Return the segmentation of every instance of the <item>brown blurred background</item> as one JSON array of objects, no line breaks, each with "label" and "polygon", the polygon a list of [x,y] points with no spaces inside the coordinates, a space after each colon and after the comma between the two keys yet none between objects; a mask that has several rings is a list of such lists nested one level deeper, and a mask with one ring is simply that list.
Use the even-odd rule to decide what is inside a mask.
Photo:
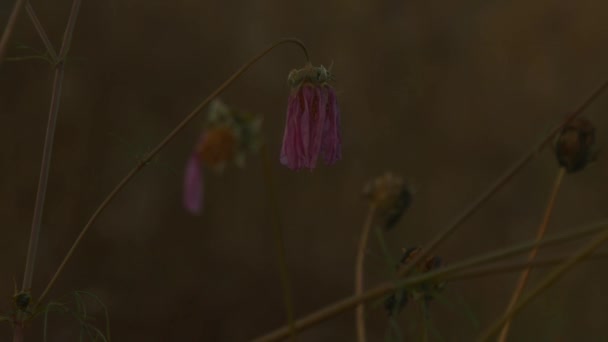
[{"label": "brown blurred background", "polygon": [[[288,91],[285,76],[305,62],[297,46],[282,46],[241,77],[222,97],[227,103],[265,116],[264,131],[276,158],[274,169],[285,231],[297,317],[352,294],[356,245],[367,206],[360,193],[366,181],[389,170],[404,176],[417,190],[412,208],[386,239],[396,256],[402,247],[425,244],[608,76],[608,4],[599,0],[561,1],[305,1],[171,1],[113,0],[83,2],[68,61],[33,292],[40,293],[93,210],[129,169],[211,91],[252,56],[280,37],[298,37],[307,44],[314,64],[334,65],[343,129],[343,160],[333,167],[320,167],[313,172],[291,172],[278,163]],[[204,215],[191,217],[181,206],[182,169],[199,133],[202,115],[170,144],[107,208],[76,252],[51,294],[56,300],[76,290],[94,291],[110,309],[114,341],[245,341],[285,324],[274,245],[265,203],[261,159],[249,158],[246,169],[230,167],[220,176],[207,171]],[[43,61],[7,62],[0,67],[0,218],[2,222],[0,307],[10,309],[14,278],[21,281],[34,203],[53,74]],[[525,309],[512,326],[511,341],[607,341],[608,305],[606,260],[583,263]],[[550,150],[544,152],[437,251],[448,263],[534,237],[557,167]],[[512,274],[448,283],[444,301],[431,304],[431,320],[445,341],[470,341],[504,310],[518,275]],[[566,231],[606,217],[608,160],[604,152],[596,165],[565,179],[548,232]],[[302,333],[300,341],[354,341],[354,313],[350,311]],[[70,1],[31,1],[57,49],[68,17]],[[24,11],[12,39],[9,56],[26,55],[18,44],[44,49]],[[70,316],[52,315],[49,324],[49,341],[77,341],[80,328]],[[608,95],[604,95],[585,114],[597,125],[600,148],[608,125]],[[383,280],[385,267],[374,239],[366,262],[368,286]],[[388,323],[383,309],[368,309],[369,341],[382,341]],[[409,340],[415,340],[419,314],[410,308],[398,318]],[[27,341],[41,341],[42,319],[28,329]],[[3,28],[14,0],[0,1],[0,23]],[[470,322],[460,301],[465,301],[480,321],[481,328]],[[8,324],[0,326],[0,340],[9,340],[12,331]],[[540,254],[571,252],[577,243]],[[531,285],[548,271],[532,273]],[[101,310],[91,308],[101,320]]]}]

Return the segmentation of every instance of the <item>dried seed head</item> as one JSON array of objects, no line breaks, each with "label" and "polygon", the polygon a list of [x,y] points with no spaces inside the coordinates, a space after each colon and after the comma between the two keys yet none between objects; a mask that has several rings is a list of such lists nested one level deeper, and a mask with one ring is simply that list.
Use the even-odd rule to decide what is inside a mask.
[{"label": "dried seed head", "polygon": [[565,168],[567,172],[575,172],[583,169],[589,162],[593,161],[594,154],[595,132],[595,128],[589,120],[582,118],[576,118],[564,127],[558,137],[555,144],[555,152],[559,165]]},{"label": "dried seed head", "polygon": [[388,171],[386,174],[368,183],[364,189],[364,194],[376,208],[376,219],[381,226],[386,230],[393,228],[410,205],[412,200],[412,193],[401,178],[396,176]]}]

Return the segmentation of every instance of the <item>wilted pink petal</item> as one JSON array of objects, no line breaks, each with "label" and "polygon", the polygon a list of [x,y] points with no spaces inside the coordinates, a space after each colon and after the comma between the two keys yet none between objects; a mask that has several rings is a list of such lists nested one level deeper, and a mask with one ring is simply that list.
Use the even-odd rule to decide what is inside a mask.
[{"label": "wilted pink petal", "polygon": [[284,135],[280,158],[281,163],[294,170],[305,168],[312,170],[316,167],[319,156],[321,153],[326,164],[332,164],[341,158],[341,148],[340,115],[334,89],[327,84],[332,78],[331,73],[323,67],[313,67],[309,62],[304,68],[290,72],[288,79],[293,89],[288,101],[287,115]]},{"label": "wilted pink petal", "polygon": [[188,211],[193,214],[198,214],[202,211],[203,197],[203,180],[201,162],[196,152],[190,157],[186,165],[184,180],[183,204]]},{"label": "wilted pink petal", "polygon": [[323,139],[322,154],[326,164],[331,165],[341,159],[341,126],[339,109],[334,89],[328,86],[327,117],[323,131]]},{"label": "wilted pink petal", "polygon": [[305,167],[305,158],[308,146],[307,139],[303,132],[308,132],[309,112],[309,105],[306,99],[312,97],[309,87],[301,87],[289,96],[286,124],[280,160],[282,164],[294,170],[297,170]]},{"label": "wilted pink petal", "polygon": [[281,162],[291,169],[297,170],[303,168],[313,169],[316,165],[316,161],[320,152],[322,140],[322,131],[326,110],[326,97],[323,90],[308,84],[304,84],[295,91],[290,97],[288,105],[287,121],[286,126],[281,154]]}]

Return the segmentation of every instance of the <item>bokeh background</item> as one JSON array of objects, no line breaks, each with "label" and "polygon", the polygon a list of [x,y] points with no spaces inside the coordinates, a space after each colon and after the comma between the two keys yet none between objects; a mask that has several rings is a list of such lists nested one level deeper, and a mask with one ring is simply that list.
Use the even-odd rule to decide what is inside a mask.
[{"label": "bokeh background", "polygon": [[[424,244],[461,212],[504,171],[608,77],[608,3],[598,0],[562,1],[435,1],[191,1],[108,0],[83,2],[67,66],[33,292],[40,293],[88,217],[119,180],[195,106],[245,61],[281,37],[298,37],[307,44],[314,64],[333,65],[343,124],[343,160],[333,167],[320,167],[313,172],[291,172],[278,163],[288,91],[285,79],[289,70],[302,66],[305,60],[296,46],[282,46],[258,63],[221,96],[225,102],[264,116],[264,134],[276,158],[273,164],[284,227],[297,317],[352,294],[355,252],[367,205],[360,192],[365,182],[390,170],[404,177],[416,190],[414,203],[395,230],[387,233],[389,247],[396,257],[402,247]],[[199,217],[189,216],[181,206],[182,171],[203,124],[201,116],[178,136],[108,207],[79,247],[50,296],[57,300],[78,289],[95,292],[110,310],[113,339],[119,341],[247,341],[286,323],[272,236],[265,200],[261,158],[249,158],[245,169],[230,167],[221,175],[205,172],[205,213]],[[14,279],[22,279],[50,96],[53,71],[43,61],[5,62],[0,68],[0,254],[0,308],[10,310]],[[544,151],[437,251],[447,263],[533,238],[558,167],[550,150]],[[511,341],[607,341],[608,261],[590,261],[579,266],[522,312],[512,326]],[[430,318],[444,341],[470,341],[505,310],[517,273],[448,283],[443,301],[432,304]],[[580,173],[566,176],[548,232],[567,231],[606,217],[608,159],[601,153],[597,163]],[[354,341],[354,312],[347,312],[302,333],[300,341]],[[57,48],[69,13],[70,1],[31,1]],[[24,11],[12,39],[9,57],[31,54],[17,45],[44,49]],[[49,341],[77,341],[80,328],[70,316],[52,315],[49,324]],[[608,95],[603,96],[584,114],[597,125],[599,145],[604,146],[607,125]],[[366,263],[368,287],[385,279],[385,265],[374,239]],[[388,325],[383,309],[368,309],[368,340],[381,341]],[[409,340],[417,340],[421,315],[410,307],[398,319]],[[27,341],[41,341],[42,319],[28,329]],[[0,25],[4,26],[14,1],[0,1]],[[572,244],[541,253],[568,253],[580,244]],[[11,330],[8,324],[0,326],[0,340],[10,340]],[[534,271],[529,284],[535,284],[547,270]],[[478,318],[479,327],[466,317],[468,309]],[[99,306],[90,310],[103,319]]]}]

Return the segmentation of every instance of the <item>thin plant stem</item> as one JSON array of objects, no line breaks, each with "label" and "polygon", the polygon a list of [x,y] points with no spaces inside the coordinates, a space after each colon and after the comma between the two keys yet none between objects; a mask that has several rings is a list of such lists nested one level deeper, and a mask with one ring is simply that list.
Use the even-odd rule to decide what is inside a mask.
[{"label": "thin plant stem", "polygon": [[280,213],[276,196],[276,191],[273,180],[271,161],[266,143],[265,143],[262,147],[264,176],[266,189],[266,193],[276,246],[278,264],[280,273],[281,285],[283,292],[283,298],[289,327],[290,339],[295,342],[297,332],[295,328],[294,309],[290,278],[285,249],[285,244],[282,227]]},{"label": "thin plant stem", "polygon": [[55,69],[49,116],[43,151],[42,162],[34,211],[23,281],[22,291],[29,291],[32,285],[35,262],[41,227],[42,218],[50,168],[54,137],[60,102],[64,75],[64,65],[63,61],[68,52],[80,6],[82,0],[74,0],[66,28],[64,34],[58,62],[55,65]]},{"label": "thin plant stem", "polygon": [[23,326],[23,322],[17,322],[14,328],[13,338],[13,342],[22,342],[24,339],[24,334],[25,330]]},{"label": "thin plant stem", "polygon": [[[363,293],[364,281],[364,262],[369,235],[373,225],[376,205],[371,203],[368,212],[361,234],[357,251],[355,267],[355,296],[359,296]],[[359,303],[356,308],[356,326],[357,342],[366,342],[365,323],[365,310],[364,303]]]},{"label": "thin plant stem", "polygon": [[399,274],[403,276],[407,274],[435,251],[435,249],[461,226],[469,218],[480,209],[483,204],[484,204],[503,187],[525,166],[531,161],[540,153],[542,149],[550,143],[556,134],[560,132],[564,127],[581,114],[608,88],[608,80],[606,80],[574,111],[563,119],[561,123],[554,128],[538,143],[517,162],[513,165],[492,185],[474,201],[449,225],[444,230],[439,233],[414,258],[411,263],[402,268]]},{"label": "thin plant stem", "polygon": [[38,18],[34,10],[29,1],[27,1],[25,5],[26,10],[31,20],[49,55],[53,63],[57,63],[58,57],[56,52],[51,42],[50,41],[46,32]]},{"label": "thin plant stem", "polygon": [[[565,168],[560,167],[556,176],[543,218],[537,232],[536,239],[537,241],[543,238],[546,232],[548,225],[562,181],[566,172]],[[531,268],[526,268],[521,273],[507,308],[506,311],[511,311],[519,299],[524,289],[530,273]],[[508,319],[505,323],[497,340],[497,341],[502,342],[506,341],[512,320]],[[527,261],[531,262],[535,259],[539,248],[535,248],[530,251]]]},{"label": "thin plant stem", "polygon": [[42,164],[40,172],[38,187],[28,248],[22,288],[23,291],[30,289],[32,283],[40,232],[48,180],[54,137],[63,81],[64,77],[64,64],[58,64],[55,69],[54,75],[53,88],[51,99],[51,103],[44,146],[43,149]]},{"label": "thin plant stem", "polygon": [[275,43],[254,57],[240,68],[205,99],[176,126],[158,145],[144,156],[137,164],[114,188],[99,205],[81,231],[65,256],[49,282],[39,298],[37,304],[41,303],[46,297],[82,239],[86,233],[104,210],[112,201],[116,196],[150,161],[155,156],[193,119],[215,98],[220,94],[246,71],[259,60],[277,47],[281,45],[289,43],[297,45],[302,49],[308,62],[309,58],[307,49],[301,41],[293,38],[286,38]]},{"label": "thin plant stem", "polygon": [[608,240],[608,231],[604,231],[591,242],[587,245],[578,251],[566,261],[561,264],[557,267],[547,276],[531,291],[518,302],[499,319],[495,322],[483,333],[479,339],[479,341],[487,341],[495,335],[507,320],[512,319],[513,316],[519,312],[542,292],[547,289],[562,277],[568,271],[577,264],[588,257],[605,242]]},{"label": "thin plant stem", "polygon": [[[443,280],[448,281],[463,280],[494,275],[520,271],[523,269],[532,268],[536,268],[554,266],[564,262],[571,256],[569,253],[568,255],[539,259],[532,262],[526,261],[528,260],[508,263],[499,263],[467,270],[444,277]],[[608,253],[596,253],[585,259],[585,261],[600,260],[608,259]]]},{"label": "thin plant stem", "polygon": [[[64,65],[63,61],[68,52],[80,6],[82,0],[74,0],[63,37],[59,58],[55,63],[55,68],[48,122],[43,149],[43,153],[36,199],[26,259],[23,282],[21,292],[30,292],[32,286],[34,270],[40,233],[45,199],[48,186],[48,178],[50,166],[55,132],[62,90],[62,86],[64,77]],[[25,315],[21,313],[17,315],[17,323],[14,328],[13,342],[23,342],[24,330],[23,320]],[[44,35],[44,31],[40,25],[39,33]],[[0,51],[0,60],[2,56]],[[45,36],[41,39],[45,40]]]},{"label": "thin plant stem", "polygon": [[24,5],[27,0],[16,0],[2,35],[0,38],[0,67],[3,61],[6,54],[6,50],[8,49],[8,43],[13,32],[21,9]]},{"label": "thin plant stem", "polygon": [[[403,287],[416,285],[430,280],[447,278],[467,269],[529,251],[533,248],[541,246],[547,246],[570,241],[590,235],[599,233],[608,230],[608,221],[604,221],[566,233],[556,234],[538,241],[534,240],[467,259],[457,263],[422,274],[412,276],[397,282],[384,282],[364,292],[360,295],[348,297],[330,304],[294,322],[298,331],[302,331],[339,314],[354,308],[360,303],[374,300]],[[289,335],[289,327],[281,327],[255,339],[256,342],[282,340]]]},{"label": "thin plant stem", "polygon": [[428,331],[427,318],[425,314],[425,311],[423,307],[424,304],[420,303],[421,304],[416,306],[418,313],[419,314],[421,318],[420,325],[420,341],[423,342],[428,342]]}]

